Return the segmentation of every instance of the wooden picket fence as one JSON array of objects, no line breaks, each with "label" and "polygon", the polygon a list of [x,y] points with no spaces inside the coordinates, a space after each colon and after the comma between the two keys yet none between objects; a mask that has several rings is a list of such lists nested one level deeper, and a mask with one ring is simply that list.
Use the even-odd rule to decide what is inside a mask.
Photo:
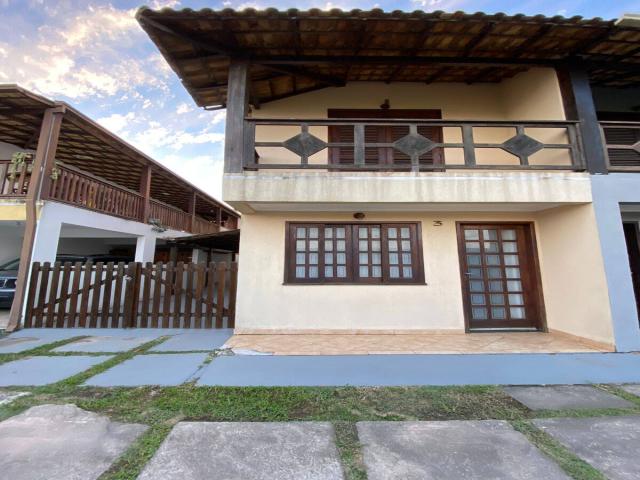
[{"label": "wooden picket fence", "polygon": [[24,327],[72,328],[234,328],[237,279],[237,263],[212,263],[206,264],[182,263],[101,263],[43,263],[35,262],[32,267],[31,278],[27,295],[27,307]]}]

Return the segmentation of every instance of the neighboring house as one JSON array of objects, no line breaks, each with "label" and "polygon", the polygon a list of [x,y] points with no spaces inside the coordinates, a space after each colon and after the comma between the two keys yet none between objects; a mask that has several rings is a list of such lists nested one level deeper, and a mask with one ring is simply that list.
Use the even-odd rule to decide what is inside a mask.
[{"label": "neighboring house", "polygon": [[[366,332],[456,333],[490,331],[556,331],[621,351],[640,350],[640,333],[621,219],[640,220],[640,173],[609,173],[619,168],[640,169],[638,123],[625,123],[625,135],[602,134],[597,111],[609,112],[606,120],[640,120],[620,113],[639,110],[640,24],[634,20],[614,21],[456,13],[264,10],[181,11],[140,9],[138,19],[200,107],[227,109],[224,200],[243,214],[235,333]],[[628,146],[609,148],[609,164],[605,142]],[[640,256],[635,245],[635,267]]]},{"label": "neighboring house", "polygon": [[[15,85],[0,85],[0,264],[20,257],[20,266],[11,319],[13,327],[18,324],[31,262],[54,262],[59,255],[81,257],[90,255],[111,254],[113,259],[130,257],[140,262],[153,262],[157,243],[165,243],[164,239],[237,229],[238,213],[206,194],[65,103],[49,100]],[[21,152],[32,154],[26,157],[14,154]]]}]

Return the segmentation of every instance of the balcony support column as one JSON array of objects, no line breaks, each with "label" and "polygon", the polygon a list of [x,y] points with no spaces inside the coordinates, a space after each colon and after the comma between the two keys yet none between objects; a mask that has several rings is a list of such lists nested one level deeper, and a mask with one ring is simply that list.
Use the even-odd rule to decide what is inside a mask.
[{"label": "balcony support column", "polygon": [[150,165],[143,166],[141,173],[140,182],[140,187],[139,191],[143,198],[142,209],[141,207],[140,218],[142,223],[147,223],[149,219],[150,207],[151,182],[152,176],[152,169]]},{"label": "balcony support column", "polygon": [[229,67],[225,140],[224,173],[242,173],[245,159],[248,154],[244,119],[248,115],[249,107],[249,97],[250,87],[249,83],[250,73],[250,63],[232,59]]},{"label": "balcony support column", "polygon": [[22,317],[31,268],[32,254],[38,220],[38,203],[40,199],[48,195],[50,178],[54,163],[63,118],[65,111],[64,107],[60,106],[46,110],[43,117],[31,176],[25,201],[26,217],[24,234],[22,243],[16,288],[9,321],[8,330],[12,331],[19,327]]},{"label": "balcony support column", "polygon": [[190,215],[190,227],[189,229],[190,233],[194,233],[195,229],[196,215],[197,193],[194,191],[191,196],[189,200],[188,212]]},{"label": "balcony support column", "polygon": [[605,149],[589,80],[588,72],[582,68],[575,66],[557,69],[558,76],[566,116],[568,120],[576,120],[580,122],[583,153],[589,173],[594,174],[607,174],[608,172]]}]

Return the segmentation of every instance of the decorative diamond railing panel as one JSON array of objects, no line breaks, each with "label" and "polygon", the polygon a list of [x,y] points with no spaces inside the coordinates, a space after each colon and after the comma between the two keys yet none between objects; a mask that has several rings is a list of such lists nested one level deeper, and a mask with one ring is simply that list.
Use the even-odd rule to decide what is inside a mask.
[{"label": "decorative diamond railing panel", "polygon": [[327,143],[322,140],[307,132],[303,132],[287,140],[283,144],[285,148],[302,157],[309,157],[319,152],[327,147]]},{"label": "decorative diamond railing panel", "polygon": [[393,142],[393,148],[411,157],[422,155],[430,151],[438,145],[429,139],[417,133],[411,133]]},{"label": "decorative diamond railing panel", "polygon": [[528,157],[533,154],[544,148],[544,144],[536,140],[525,134],[518,134],[501,144],[502,148],[508,152],[513,154],[519,157],[523,156]]}]

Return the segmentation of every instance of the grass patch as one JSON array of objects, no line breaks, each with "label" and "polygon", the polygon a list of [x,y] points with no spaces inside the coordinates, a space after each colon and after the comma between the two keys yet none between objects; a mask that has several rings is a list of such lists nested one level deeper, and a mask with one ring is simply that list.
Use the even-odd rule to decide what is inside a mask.
[{"label": "grass patch", "polygon": [[352,422],[334,422],[334,427],[336,439],[336,444],[340,457],[345,477],[345,480],[367,480],[367,475],[363,459],[363,455],[357,432],[356,424]]},{"label": "grass patch", "polygon": [[532,443],[545,454],[556,462],[564,471],[568,475],[575,480],[607,480],[605,476],[586,462],[576,456],[545,432],[537,428],[530,421],[517,420],[511,422],[514,429],[524,434],[528,439]]},{"label": "grass patch", "polygon": [[9,362],[32,356],[49,356],[53,355],[56,356],[67,355],[67,353],[50,352],[51,350],[82,339],[87,338],[87,336],[78,336],[42,345],[22,352],[10,353],[0,353],[0,365]]}]

